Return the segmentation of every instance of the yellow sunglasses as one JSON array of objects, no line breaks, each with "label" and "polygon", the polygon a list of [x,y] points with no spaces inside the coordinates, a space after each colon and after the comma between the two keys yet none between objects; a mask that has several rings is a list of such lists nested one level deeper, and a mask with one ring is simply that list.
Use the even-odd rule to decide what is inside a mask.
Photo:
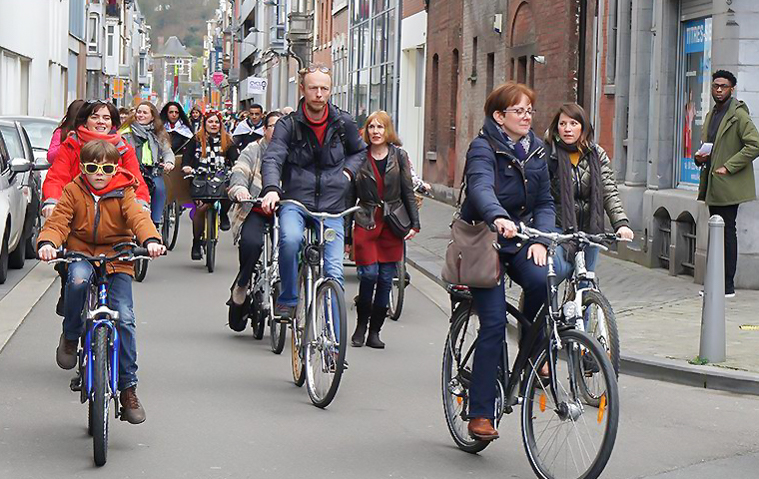
[{"label": "yellow sunglasses", "polygon": [[82,163],[82,171],[86,174],[96,174],[100,172],[106,175],[114,175],[117,169],[117,165],[112,163],[99,164],[95,163]]}]

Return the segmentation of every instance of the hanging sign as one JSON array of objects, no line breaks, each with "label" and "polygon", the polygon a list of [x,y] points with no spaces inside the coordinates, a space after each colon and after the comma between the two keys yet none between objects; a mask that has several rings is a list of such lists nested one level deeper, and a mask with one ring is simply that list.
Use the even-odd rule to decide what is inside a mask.
[{"label": "hanging sign", "polygon": [[248,90],[248,94],[262,95],[266,93],[266,91],[268,84],[268,80],[264,78],[254,77],[248,77],[247,80]]}]

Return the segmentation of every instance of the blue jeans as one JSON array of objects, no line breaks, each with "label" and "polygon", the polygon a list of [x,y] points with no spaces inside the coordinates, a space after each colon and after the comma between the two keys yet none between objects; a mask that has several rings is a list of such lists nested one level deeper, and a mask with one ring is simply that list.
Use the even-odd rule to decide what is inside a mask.
[{"label": "blue jeans", "polygon": [[[558,284],[570,278],[574,271],[574,257],[569,262],[565,257],[565,252],[563,248],[559,246],[554,261],[554,267],[557,277]],[[590,246],[585,249],[585,256],[586,268],[588,271],[595,272],[595,268],[599,255],[600,250],[596,247]]]},{"label": "blue jeans", "polygon": [[[122,273],[108,274],[108,292],[109,308],[119,312],[118,331],[120,339],[118,389],[123,390],[137,384],[137,354],[132,292],[132,276]],[[90,285],[94,279],[94,269],[92,265],[85,261],[68,264],[68,277],[66,285],[63,331],[66,339],[78,341],[83,333],[84,325],[82,314]]]},{"label": "blue jeans", "polygon": [[161,222],[163,211],[167,198],[167,190],[165,185],[164,176],[153,176],[154,188],[151,195],[151,219],[156,224]]},{"label": "blue jeans", "polygon": [[[279,243],[279,264],[281,283],[281,292],[278,300],[279,304],[293,307],[297,305],[298,300],[297,291],[297,282],[299,262],[299,254],[304,241],[304,233],[306,226],[313,227],[318,226],[318,221],[311,219],[304,211],[292,204],[285,204],[280,208],[279,217],[280,232]],[[334,240],[324,244],[324,276],[335,279],[342,285],[344,284],[343,262],[344,246],[344,223],[342,218],[325,220],[325,227],[335,230],[337,234]]]},{"label": "blue jeans", "polygon": [[[495,403],[497,392],[496,380],[498,367],[502,361],[503,345],[506,335],[507,308],[503,280],[500,285],[490,289],[470,288],[473,298],[475,309],[479,317],[480,329],[474,355],[470,393],[469,418],[483,417],[491,419],[495,418]],[[514,255],[502,255],[502,260],[506,262],[505,270],[511,279],[522,287],[525,296],[524,307],[525,318],[532,320],[546,301],[547,293],[547,267],[536,266],[532,259],[526,259],[528,248],[525,246]]]},{"label": "blue jeans", "polygon": [[392,285],[392,282],[397,270],[396,263],[376,263],[369,265],[357,267],[358,277],[360,281],[359,290],[359,301],[365,304],[373,304],[379,307],[387,308],[389,304],[389,297]]}]

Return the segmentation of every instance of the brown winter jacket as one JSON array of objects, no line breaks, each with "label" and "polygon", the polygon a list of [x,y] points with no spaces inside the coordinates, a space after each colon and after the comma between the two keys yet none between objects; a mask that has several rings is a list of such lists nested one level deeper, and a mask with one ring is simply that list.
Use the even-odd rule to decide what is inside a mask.
[{"label": "brown winter jacket", "polygon": [[[81,175],[64,187],[62,195],[51,217],[46,221],[37,241],[37,249],[45,243],[51,244],[57,248],[64,244],[68,251],[74,251],[93,256],[102,254],[109,255],[114,254],[113,246],[119,243],[133,241],[134,233],[141,245],[151,241],[160,242],[161,237],[150,218],[150,214],[137,201],[136,192],[137,180],[126,170],[119,170],[106,188],[101,191],[102,195],[96,205],[90,186]],[[130,262],[113,262],[108,265],[108,274],[121,273],[133,275],[134,267]]]}]

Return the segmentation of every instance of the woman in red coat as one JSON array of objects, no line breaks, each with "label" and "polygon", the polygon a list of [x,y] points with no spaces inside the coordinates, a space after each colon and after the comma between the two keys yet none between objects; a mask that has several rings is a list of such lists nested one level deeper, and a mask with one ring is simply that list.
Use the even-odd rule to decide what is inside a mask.
[{"label": "woman in red coat", "polygon": [[[392,282],[396,271],[396,263],[403,259],[404,240],[413,237],[420,229],[418,210],[413,189],[408,154],[400,147],[400,142],[395,132],[389,115],[382,110],[369,115],[363,130],[363,138],[369,146],[367,157],[356,178],[356,190],[361,209],[354,214],[355,226],[353,234],[354,255],[360,281],[357,303],[357,328],[351,339],[353,346],[362,347],[368,324],[369,334],[365,344],[373,348],[384,348],[384,343],[380,339],[379,334],[387,313]],[[410,220],[409,229],[401,231],[391,229],[386,215],[397,210],[404,207]]]},{"label": "woman in red coat", "polygon": [[101,101],[88,101],[80,109],[76,117],[73,130],[63,142],[52,165],[47,174],[42,188],[43,196],[43,206],[42,213],[46,218],[50,216],[62,193],[64,187],[80,174],[80,161],[79,156],[82,146],[89,141],[96,139],[102,139],[116,146],[122,156],[118,165],[130,172],[138,180],[137,194],[138,200],[147,207],[150,201],[149,193],[141,173],[134,149],[126,143],[116,131],[120,125],[119,112],[113,104]]}]

